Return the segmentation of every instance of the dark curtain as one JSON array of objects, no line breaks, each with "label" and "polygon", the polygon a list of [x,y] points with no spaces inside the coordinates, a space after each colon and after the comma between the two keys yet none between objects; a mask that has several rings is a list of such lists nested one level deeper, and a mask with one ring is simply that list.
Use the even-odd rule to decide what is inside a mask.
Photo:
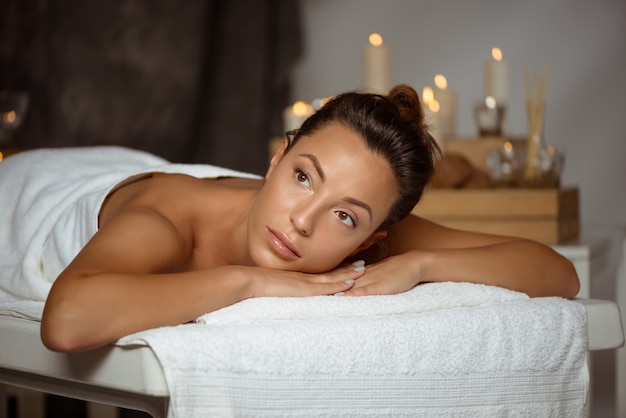
[{"label": "dark curtain", "polygon": [[30,107],[24,124],[13,144],[19,148],[107,145],[121,145],[148,151],[177,162],[209,163],[262,174],[268,162],[268,140],[282,134],[281,110],[288,104],[291,71],[301,51],[301,40],[298,1],[287,0],[0,0],[0,89],[25,90],[30,93]]}]

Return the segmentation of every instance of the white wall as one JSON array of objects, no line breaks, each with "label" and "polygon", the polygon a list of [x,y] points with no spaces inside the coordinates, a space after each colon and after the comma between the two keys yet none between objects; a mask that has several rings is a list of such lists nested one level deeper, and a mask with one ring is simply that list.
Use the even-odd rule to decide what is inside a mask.
[{"label": "white wall", "polygon": [[483,66],[493,46],[500,47],[511,66],[512,90],[508,134],[524,135],[526,129],[523,67],[541,70],[550,65],[552,74],[548,91],[545,133],[547,142],[567,152],[563,184],[578,184],[581,191],[582,222],[589,224],[626,224],[626,59],[626,0],[458,0],[301,0],[305,40],[305,52],[294,74],[294,100],[311,100],[362,87],[361,50],[371,32],[381,33],[392,54],[392,84],[409,83],[420,92],[424,85],[433,85],[433,76],[438,73],[446,75],[450,88],[457,90],[459,97],[458,131],[461,136],[475,136],[476,130],[472,117],[471,104],[483,93]]}]

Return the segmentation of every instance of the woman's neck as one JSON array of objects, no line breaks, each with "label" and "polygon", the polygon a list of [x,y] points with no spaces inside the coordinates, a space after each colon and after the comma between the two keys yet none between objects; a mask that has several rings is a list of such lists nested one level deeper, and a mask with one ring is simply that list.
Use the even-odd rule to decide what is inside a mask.
[{"label": "woman's neck", "polygon": [[234,178],[225,178],[216,181],[216,186],[211,194],[207,196],[207,204],[211,213],[204,214],[202,224],[198,229],[203,232],[196,245],[196,249],[205,257],[210,254],[208,261],[215,265],[250,265],[251,261],[248,245],[248,213],[262,182],[257,180]]}]

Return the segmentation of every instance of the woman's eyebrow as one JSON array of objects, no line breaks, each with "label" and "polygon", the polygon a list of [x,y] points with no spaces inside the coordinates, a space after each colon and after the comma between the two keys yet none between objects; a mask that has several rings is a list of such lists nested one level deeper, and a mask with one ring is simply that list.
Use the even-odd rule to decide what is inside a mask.
[{"label": "woman's eyebrow", "polygon": [[311,154],[300,154],[299,156],[305,157],[309,159],[312,163],[321,179],[322,182],[326,181],[325,180],[325,175],[324,173],[317,157]]},{"label": "woman's eyebrow", "polygon": [[347,202],[355,205],[361,207],[367,211],[369,215],[371,222],[372,216],[372,211],[371,206],[364,202],[360,200],[350,197],[347,196],[342,199]]}]

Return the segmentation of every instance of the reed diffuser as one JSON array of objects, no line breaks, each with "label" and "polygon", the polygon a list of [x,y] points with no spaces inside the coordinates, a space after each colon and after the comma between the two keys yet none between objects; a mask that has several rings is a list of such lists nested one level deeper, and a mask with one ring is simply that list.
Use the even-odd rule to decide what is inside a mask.
[{"label": "reed diffuser", "polygon": [[551,72],[550,67],[541,75],[535,70],[531,75],[526,67],[524,69],[524,77],[527,99],[528,136],[526,161],[524,167],[522,181],[526,185],[540,184],[542,175],[539,158],[542,142],[547,90]]}]

